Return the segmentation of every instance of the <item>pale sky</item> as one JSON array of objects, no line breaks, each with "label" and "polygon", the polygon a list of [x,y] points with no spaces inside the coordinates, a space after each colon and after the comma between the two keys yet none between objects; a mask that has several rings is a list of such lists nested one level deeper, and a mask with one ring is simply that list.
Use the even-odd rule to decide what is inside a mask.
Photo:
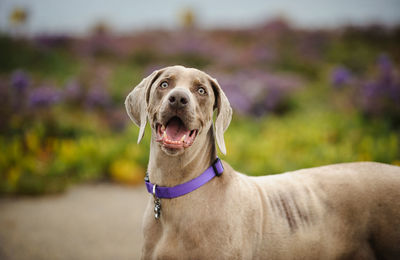
[{"label": "pale sky", "polygon": [[30,13],[28,28],[29,33],[59,32],[76,33],[84,33],[94,24],[99,21],[106,21],[115,31],[126,32],[151,28],[176,28],[179,24],[179,14],[185,8],[190,8],[195,11],[199,26],[205,28],[225,27],[229,26],[244,27],[259,23],[276,16],[283,15],[291,20],[294,25],[302,27],[331,27],[347,23],[360,24],[375,22],[391,25],[400,24],[400,0],[280,0],[276,1],[268,0],[248,0],[244,1],[224,0],[149,0],[145,1],[129,0],[70,0],[66,1],[54,0],[0,0],[0,30],[7,31],[9,14],[16,5],[27,8]]}]

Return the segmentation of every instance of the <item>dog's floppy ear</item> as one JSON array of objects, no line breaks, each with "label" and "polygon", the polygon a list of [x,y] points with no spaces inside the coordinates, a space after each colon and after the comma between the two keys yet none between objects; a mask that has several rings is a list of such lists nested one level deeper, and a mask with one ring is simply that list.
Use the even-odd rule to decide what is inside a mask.
[{"label": "dog's floppy ear", "polygon": [[145,78],[130,92],[125,101],[125,105],[127,113],[130,118],[136,125],[140,127],[138,139],[138,144],[143,139],[144,133],[147,121],[147,109],[150,90],[151,86],[154,82],[161,74],[162,70],[155,70],[152,74]]},{"label": "dog's floppy ear", "polygon": [[232,116],[232,109],[228,100],[225,94],[222,90],[216,79],[210,78],[210,82],[212,87],[214,91],[215,99],[214,109],[217,109],[217,115],[215,123],[215,133],[217,144],[221,152],[226,156],[226,148],[224,140],[224,133],[228,127],[230,123]]}]

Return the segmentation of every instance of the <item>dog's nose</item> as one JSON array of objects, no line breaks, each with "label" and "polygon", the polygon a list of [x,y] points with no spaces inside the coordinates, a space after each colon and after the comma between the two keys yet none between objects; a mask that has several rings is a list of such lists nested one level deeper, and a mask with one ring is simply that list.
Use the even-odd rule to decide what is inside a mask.
[{"label": "dog's nose", "polygon": [[188,103],[189,102],[189,98],[188,94],[182,91],[175,91],[168,97],[169,105],[173,108],[181,108],[185,107]]}]

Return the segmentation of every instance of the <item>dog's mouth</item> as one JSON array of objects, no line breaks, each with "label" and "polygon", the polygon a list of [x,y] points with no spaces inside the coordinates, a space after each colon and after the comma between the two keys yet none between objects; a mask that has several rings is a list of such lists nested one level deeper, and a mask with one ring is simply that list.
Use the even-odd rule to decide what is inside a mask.
[{"label": "dog's mouth", "polygon": [[156,141],[161,143],[164,147],[174,149],[181,149],[189,147],[192,145],[197,135],[198,131],[197,129],[191,129],[193,130],[188,129],[180,118],[174,115],[164,126],[160,123],[156,124],[157,139]]}]

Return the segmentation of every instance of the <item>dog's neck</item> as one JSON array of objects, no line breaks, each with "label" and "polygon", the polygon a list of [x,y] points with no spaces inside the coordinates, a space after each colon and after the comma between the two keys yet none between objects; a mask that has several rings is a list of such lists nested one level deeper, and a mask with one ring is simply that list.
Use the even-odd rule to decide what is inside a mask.
[{"label": "dog's neck", "polygon": [[183,154],[175,156],[171,156],[162,151],[158,143],[152,137],[148,169],[149,177],[151,182],[160,186],[166,186],[171,187],[188,181],[198,176],[206,170],[214,161],[216,157],[216,150],[213,131],[212,127],[210,127],[208,132],[204,135],[198,136],[194,144],[185,150]]}]

